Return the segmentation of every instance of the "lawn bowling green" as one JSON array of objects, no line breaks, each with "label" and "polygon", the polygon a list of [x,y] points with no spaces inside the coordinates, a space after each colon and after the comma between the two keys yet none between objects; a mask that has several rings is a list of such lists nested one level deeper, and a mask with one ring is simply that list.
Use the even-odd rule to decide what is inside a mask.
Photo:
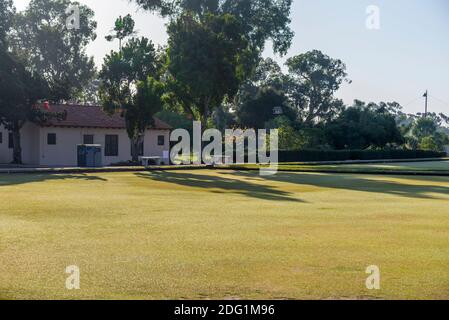
[{"label": "lawn bowling green", "polygon": [[[442,177],[280,172],[274,176],[262,177],[255,171],[210,170],[42,175],[36,174],[0,175],[0,299],[65,298],[226,299],[379,299],[392,298],[449,299],[449,177]],[[366,286],[366,267],[379,266],[381,277],[381,290],[368,290]],[[80,290],[67,290],[65,268],[74,264],[80,268]]]}]

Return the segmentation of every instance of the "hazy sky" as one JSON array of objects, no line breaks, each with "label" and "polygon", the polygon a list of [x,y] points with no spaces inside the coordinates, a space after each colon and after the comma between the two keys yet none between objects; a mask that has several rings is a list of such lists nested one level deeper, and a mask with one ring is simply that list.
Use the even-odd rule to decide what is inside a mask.
[{"label": "hazy sky", "polygon": [[[424,100],[422,96],[425,90],[429,90],[429,107],[431,111],[449,113],[449,0],[293,0],[291,27],[295,32],[294,42],[286,57],[292,56],[313,49],[319,49],[332,57],[342,59],[347,65],[349,77],[353,82],[342,87],[338,94],[349,105],[355,98],[367,101],[397,101],[402,104],[407,112],[423,111]],[[98,39],[89,46],[89,54],[94,55],[97,65],[101,65],[104,55],[117,47],[118,43],[108,43],[103,37],[110,31],[117,16],[131,13],[136,21],[136,27],[140,35],[147,36],[158,44],[166,44],[165,22],[160,18],[138,9],[127,0],[78,0],[93,9],[96,14]],[[380,30],[369,30],[365,23],[368,16],[365,9],[370,5],[377,5],[380,10]],[[30,0],[14,0],[18,9],[24,9]],[[286,58],[273,57],[282,64]],[[271,50],[267,50],[265,56],[273,56]]]}]

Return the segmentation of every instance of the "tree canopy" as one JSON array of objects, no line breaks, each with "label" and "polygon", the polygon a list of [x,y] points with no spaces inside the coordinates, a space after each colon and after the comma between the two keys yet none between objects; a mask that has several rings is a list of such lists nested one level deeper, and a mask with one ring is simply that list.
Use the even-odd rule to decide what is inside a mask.
[{"label": "tree canopy", "polygon": [[212,114],[218,115],[220,110],[226,112],[222,105],[228,103],[236,94],[242,83],[251,76],[259,61],[267,41],[271,40],[275,53],[285,54],[291,43],[294,34],[289,27],[291,0],[169,0],[133,0],[143,8],[169,18],[167,30],[169,34],[167,68],[171,95],[188,113],[206,123]]},{"label": "tree canopy", "polygon": [[169,41],[168,58],[168,70],[171,77],[171,86],[181,103],[192,115],[197,116],[205,123],[214,108],[221,104],[225,97],[234,97],[240,85],[247,75],[249,61],[253,58],[251,52],[247,50],[248,44],[245,38],[241,36],[241,24],[235,17],[226,14],[218,16],[210,14],[206,14],[201,21],[193,15],[186,13],[170,24],[168,28]]},{"label": "tree canopy", "polygon": [[134,0],[138,5],[147,10],[155,12],[165,17],[169,17],[176,20],[187,11],[192,13],[197,16],[201,17],[208,14],[221,15],[229,14],[242,23],[242,35],[246,36],[252,49],[261,53],[263,50],[268,39],[273,43],[273,48],[276,53],[285,54],[290,47],[294,35],[289,25],[291,21],[290,15],[292,0]]},{"label": "tree canopy", "polygon": [[243,127],[257,129],[266,127],[266,123],[281,115],[292,121],[296,121],[296,113],[291,107],[287,98],[284,94],[270,87],[263,87],[257,92],[255,96],[246,99],[242,105],[237,109],[236,114],[238,124]]},{"label": "tree canopy", "polygon": [[445,146],[449,144],[449,135],[440,127],[441,119],[438,117],[432,116],[424,118],[418,118],[412,125],[411,129],[412,139],[414,139],[412,147],[418,148],[426,150],[442,151]]},{"label": "tree canopy", "polygon": [[68,30],[66,21],[68,17],[66,10],[76,3],[69,0],[58,0],[54,1],[44,0],[32,0],[25,11],[21,12],[16,15],[14,30],[11,36],[11,46],[16,55],[21,57],[29,69],[33,70],[46,80],[50,90],[48,99],[54,102],[70,99],[84,88],[95,74],[95,68],[93,58],[86,55],[86,46],[96,38],[95,30],[97,25],[93,18],[95,13],[87,6],[79,5],[80,18],[79,29]]},{"label": "tree canopy", "polygon": [[[343,82],[347,81],[346,67],[342,61],[330,57],[318,50],[314,50],[289,58],[286,63],[289,72],[284,74],[278,64],[270,58],[261,60],[251,77],[246,80],[241,86],[235,102],[235,107],[238,113],[239,109],[243,107],[247,100],[252,100],[264,88],[270,88],[287,97],[288,102],[295,110],[297,126],[310,129],[317,125],[326,123],[334,119],[345,107],[344,102],[334,97]],[[247,114],[251,109],[252,117],[258,118],[258,108],[246,109]],[[394,108],[388,105],[384,108]]]},{"label": "tree canopy", "polygon": [[116,19],[115,24],[113,31],[114,33],[105,37],[106,41],[113,41],[114,39],[118,39],[119,41],[119,50],[123,49],[122,48],[122,41],[126,38],[131,36],[135,34],[134,27],[135,27],[135,23],[133,19],[130,14],[129,14],[124,17],[120,16]]},{"label": "tree canopy", "polygon": [[286,63],[289,71],[288,87],[287,92],[298,111],[301,118],[305,124],[310,125],[319,121],[325,121],[330,120],[343,109],[343,102],[334,97],[335,92],[338,90],[343,82],[348,81],[345,64],[340,60],[332,58],[318,50],[314,50],[289,58]]},{"label": "tree canopy", "polygon": [[6,35],[10,28],[12,23],[12,19],[14,15],[15,11],[12,0],[0,0],[0,46],[5,45],[4,43],[6,36]]},{"label": "tree canopy", "polygon": [[367,104],[360,101],[355,101],[354,105],[346,109],[339,114],[337,118],[329,123],[326,128],[326,132],[328,140],[335,149],[365,149],[369,147],[378,148],[382,148],[390,144],[401,145],[404,141],[402,136],[396,124],[395,116],[382,107],[386,105],[384,102],[377,105],[373,103]]}]

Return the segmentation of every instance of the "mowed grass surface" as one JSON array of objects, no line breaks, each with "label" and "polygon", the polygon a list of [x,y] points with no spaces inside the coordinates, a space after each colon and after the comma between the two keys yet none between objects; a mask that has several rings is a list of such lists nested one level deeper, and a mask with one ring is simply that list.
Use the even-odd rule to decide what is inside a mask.
[{"label": "mowed grass surface", "polygon": [[[255,172],[197,170],[193,171],[90,174],[86,175],[0,175],[0,299],[95,299],[247,299],[378,299],[398,298],[449,299],[449,177],[380,176],[281,172],[271,177],[261,177]],[[81,290],[71,291],[65,289],[65,267],[76,264],[81,270]],[[381,290],[367,290],[365,268],[375,264],[381,269]]]},{"label": "mowed grass surface", "polygon": [[[387,173],[425,173],[438,175],[439,174],[445,174],[449,175],[449,161],[423,161],[419,162],[408,162],[386,163],[364,164],[349,164],[327,165],[312,165],[304,163],[280,163],[278,169],[282,171],[304,171],[325,172],[327,171],[341,173],[380,173],[378,174]],[[235,165],[236,168],[259,168],[259,165],[249,164],[247,165]]]},{"label": "mowed grass surface", "polygon": [[364,170],[367,169],[390,170],[396,170],[400,171],[403,170],[410,171],[408,170],[419,171],[436,171],[449,172],[449,161],[423,161],[421,162],[406,162],[371,164],[350,164],[342,165],[326,166],[322,166],[325,167],[335,169],[339,168],[344,169]]}]

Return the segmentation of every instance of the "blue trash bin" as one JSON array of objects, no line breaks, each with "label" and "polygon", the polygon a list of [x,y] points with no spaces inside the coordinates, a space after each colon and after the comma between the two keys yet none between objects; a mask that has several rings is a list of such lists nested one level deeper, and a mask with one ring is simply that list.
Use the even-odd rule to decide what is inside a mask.
[{"label": "blue trash bin", "polygon": [[78,167],[101,167],[102,165],[102,154],[101,145],[78,145],[77,147],[78,161]]}]

